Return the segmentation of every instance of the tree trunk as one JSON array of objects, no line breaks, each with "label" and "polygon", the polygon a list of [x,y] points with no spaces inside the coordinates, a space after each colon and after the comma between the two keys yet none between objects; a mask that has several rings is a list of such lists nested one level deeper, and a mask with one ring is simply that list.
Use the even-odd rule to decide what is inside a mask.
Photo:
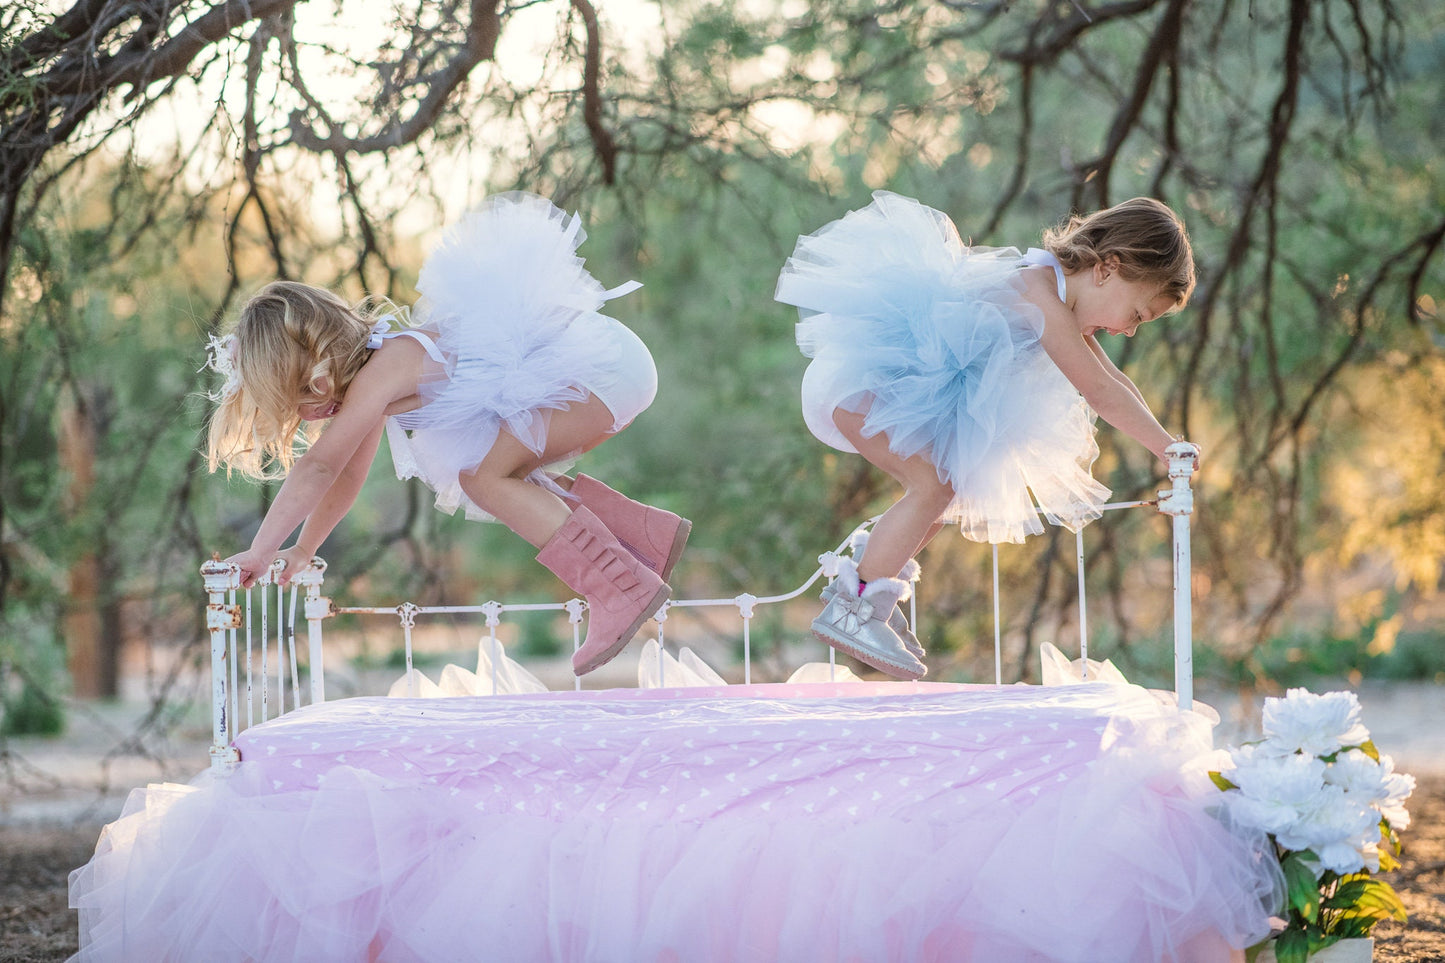
[{"label": "tree trunk", "polygon": [[[84,543],[69,570],[68,594],[61,621],[74,695],[84,698],[114,697],[117,693],[121,633],[114,587],[104,583],[114,576],[114,564],[108,564],[107,540],[86,534]],[[103,420],[92,403],[77,392],[70,394],[60,407],[58,431],[58,459],[67,477],[64,510],[68,522],[80,522],[83,531],[94,483],[97,440]]]}]

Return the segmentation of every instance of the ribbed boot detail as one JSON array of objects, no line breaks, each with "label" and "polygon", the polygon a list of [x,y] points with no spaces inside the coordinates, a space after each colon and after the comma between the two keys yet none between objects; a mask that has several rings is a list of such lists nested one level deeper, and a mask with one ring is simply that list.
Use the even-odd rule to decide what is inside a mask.
[{"label": "ribbed boot detail", "polygon": [[613,659],[670,595],[670,589],[658,576],[623,547],[603,523],[585,507],[578,507],[538,553],[538,560],[587,601],[588,627],[585,641],[573,656],[574,672],[580,676]]}]

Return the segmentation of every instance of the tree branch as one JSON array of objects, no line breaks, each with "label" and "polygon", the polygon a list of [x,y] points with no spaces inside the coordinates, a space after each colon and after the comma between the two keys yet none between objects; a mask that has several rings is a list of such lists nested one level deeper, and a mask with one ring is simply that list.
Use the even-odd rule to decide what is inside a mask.
[{"label": "tree branch", "polygon": [[362,154],[386,151],[415,141],[431,128],[456,89],[464,82],[476,66],[493,58],[500,31],[499,0],[471,0],[470,11],[471,19],[464,46],[447,64],[430,79],[427,90],[410,116],[404,119],[395,112],[384,122],[379,133],[355,138],[346,136],[334,125],[325,136],[316,132],[302,112],[293,112],[290,119],[291,143],[315,153],[351,153]]},{"label": "tree branch", "polygon": [[571,5],[583,19],[587,38],[584,61],[583,89],[584,103],[583,117],[591,138],[595,154],[603,166],[602,181],[609,186],[615,184],[617,148],[611,135],[602,122],[602,101],[600,93],[600,72],[601,44],[600,29],[595,10],[589,0],[571,0]]},{"label": "tree branch", "polygon": [[1108,205],[1108,193],[1111,171],[1124,142],[1137,124],[1148,100],[1160,67],[1171,58],[1179,43],[1183,16],[1188,0],[1170,0],[1137,66],[1130,94],[1117,111],[1104,147],[1098,159],[1082,166],[1083,183],[1094,182],[1100,208]]},{"label": "tree branch", "polygon": [[43,76],[38,92],[46,99],[72,97],[99,98],[124,84],[133,88],[127,100],[137,95],[141,89],[160,80],[185,74],[195,57],[212,45],[250,21],[274,16],[293,8],[296,0],[231,0],[225,4],[215,7],[178,31],[172,39],[154,49],[141,44],[127,43],[120,53],[93,64],[55,70]]}]

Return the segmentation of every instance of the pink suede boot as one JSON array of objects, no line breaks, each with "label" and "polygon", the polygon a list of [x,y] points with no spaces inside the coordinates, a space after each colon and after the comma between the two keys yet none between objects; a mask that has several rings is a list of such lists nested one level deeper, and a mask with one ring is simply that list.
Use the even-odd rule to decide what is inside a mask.
[{"label": "pink suede boot", "polygon": [[635,501],[584,474],[578,473],[570,492],[603,522],[625,548],[666,581],[681,554],[690,532],[691,522],[673,513]]},{"label": "pink suede boot", "polygon": [[582,676],[611,660],[624,648],[645,621],[669,598],[671,589],[652,571],[625,549],[603,523],[587,507],[578,507],[539,552],[537,559],[586,600],[589,615],[586,639],[572,658],[575,675]]}]

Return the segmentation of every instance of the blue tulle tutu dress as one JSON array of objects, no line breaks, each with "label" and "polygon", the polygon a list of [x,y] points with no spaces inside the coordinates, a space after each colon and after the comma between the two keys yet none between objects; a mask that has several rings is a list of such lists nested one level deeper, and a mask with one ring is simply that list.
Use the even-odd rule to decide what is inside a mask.
[{"label": "blue tulle tutu dress", "polygon": [[424,406],[388,418],[388,441],[399,478],[419,477],[437,493],[436,506],[447,513],[462,507],[472,518],[489,519],[461,490],[459,476],[476,469],[504,429],[536,453],[544,452],[550,415],[595,393],[615,415],[613,430],[620,430],[651,403],[658,383],[651,355],[638,337],[618,321],[597,312],[605,302],[640,287],[633,281],[608,290],[586,270],[576,250],[586,236],[579,221],[540,196],[514,192],[492,196],[450,228],[423,265],[416,287],[422,296],[411,313],[412,327],[373,335],[372,348],[388,337],[413,336],[424,345],[430,358],[420,386]]},{"label": "blue tulle tutu dress", "polygon": [[808,427],[821,440],[840,451],[856,451],[832,421],[837,408],[866,414],[864,434],[883,434],[900,457],[925,456],[956,494],[941,520],[957,523],[965,536],[981,542],[1016,542],[1043,531],[1040,515],[1075,530],[1098,516],[1110,491],[1090,475],[1097,452],[1093,411],[1041,347],[1043,313],[1022,298],[1021,268],[1052,265],[1063,297],[1063,270],[1050,253],[1036,249],[966,247],[949,217],[908,197],[877,191],[872,203],[802,238],[781,273],[776,298],[799,309],[798,345],[811,360],[802,383],[802,405]]}]

